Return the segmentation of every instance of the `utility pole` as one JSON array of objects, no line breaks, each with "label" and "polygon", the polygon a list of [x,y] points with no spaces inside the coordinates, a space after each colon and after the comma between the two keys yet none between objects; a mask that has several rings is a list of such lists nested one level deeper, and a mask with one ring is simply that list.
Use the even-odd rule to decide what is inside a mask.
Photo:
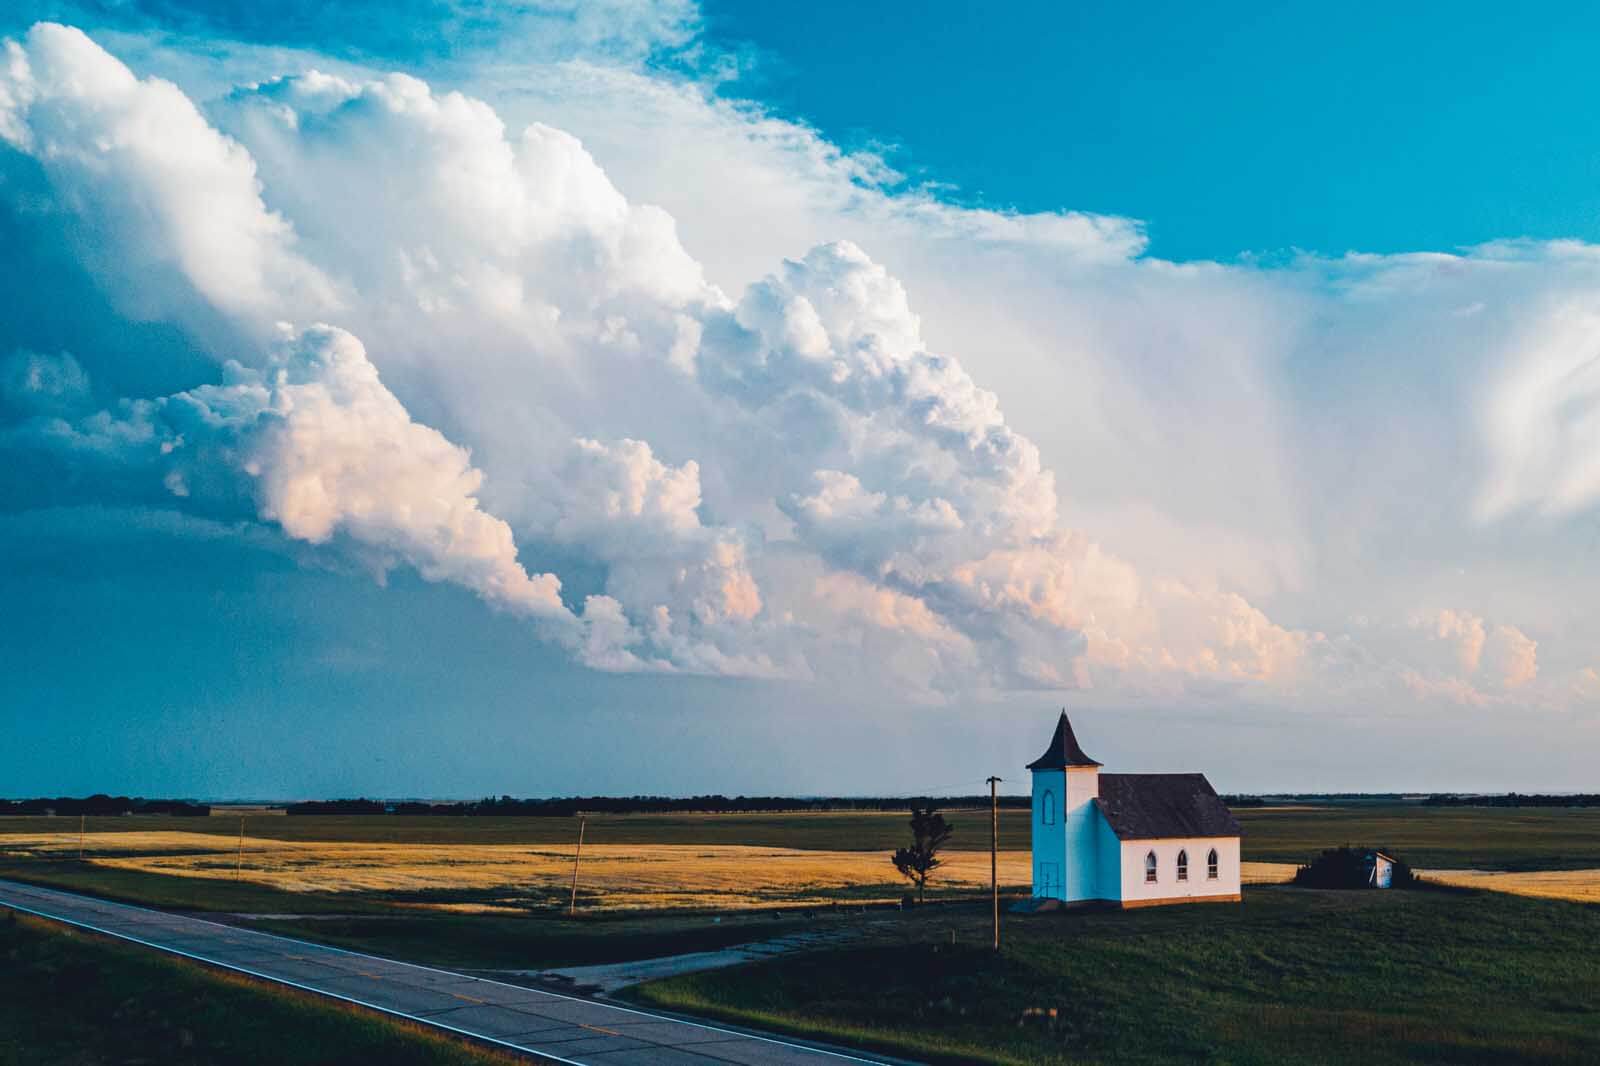
[{"label": "utility pole", "polygon": [[239,829],[238,849],[236,861],[236,867],[235,880],[240,879],[242,868],[242,856],[244,840],[245,817],[241,814]]},{"label": "utility pole", "polygon": [[993,929],[993,950],[998,951],[1000,946],[999,931],[1000,927],[998,895],[997,863],[998,841],[998,819],[997,786],[1003,779],[991,775],[987,780],[991,787],[991,882]]},{"label": "utility pole", "polygon": [[585,816],[579,813],[580,827],[575,854],[569,909],[569,917],[575,916],[576,893],[580,859],[586,821]]}]

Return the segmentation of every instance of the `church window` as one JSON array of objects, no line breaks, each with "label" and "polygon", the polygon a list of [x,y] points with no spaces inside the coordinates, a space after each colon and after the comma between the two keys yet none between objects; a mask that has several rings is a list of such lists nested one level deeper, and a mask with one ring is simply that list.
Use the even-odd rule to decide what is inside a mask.
[{"label": "church window", "polygon": [[1145,860],[1145,883],[1155,883],[1157,880],[1157,859],[1153,850],[1147,853]]},{"label": "church window", "polygon": [[1046,825],[1054,825],[1056,821],[1055,799],[1053,791],[1047,790],[1043,793],[1041,808],[1042,823]]},{"label": "church window", "polygon": [[1214,880],[1218,878],[1219,874],[1219,868],[1218,853],[1215,849],[1211,849],[1208,856],[1207,865],[1207,875],[1208,879]]},{"label": "church window", "polygon": [[1177,857],[1176,870],[1176,877],[1178,881],[1188,881],[1188,856],[1186,850],[1180,850]]}]

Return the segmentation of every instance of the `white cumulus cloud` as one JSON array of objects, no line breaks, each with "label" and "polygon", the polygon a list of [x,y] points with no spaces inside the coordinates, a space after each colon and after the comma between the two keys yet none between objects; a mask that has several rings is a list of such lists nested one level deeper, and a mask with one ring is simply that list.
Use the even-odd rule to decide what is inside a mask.
[{"label": "white cumulus cloud", "polygon": [[260,318],[290,298],[304,305],[331,307],[337,300],[325,277],[295,252],[292,226],[264,205],[253,159],[238,143],[218,132],[184,93],[168,81],[140,78],[77,29],[41,22],[21,42],[6,41],[0,71],[0,137],[39,162],[84,230],[77,242],[98,269],[118,281],[114,291],[136,315],[173,315],[183,300],[174,289],[189,285],[222,311]]},{"label": "white cumulus cloud", "polygon": [[[213,361],[215,374],[162,397],[130,397],[95,413],[88,381],[72,358],[20,353],[5,361],[3,447],[38,459],[79,495],[127,496],[150,471],[164,506],[251,516],[296,539],[467,587],[597,667],[832,681],[867,672],[922,694],[1089,686],[1108,699],[1186,699],[1250,692],[1306,703],[1389,690],[1483,706],[1541,691],[1539,628],[1515,611],[1411,610],[1411,603],[1455,602],[1444,555],[1527,509],[1567,517],[1592,503],[1589,349],[1600,327],[1583,308],[1595,257],[1569,247],[1495,246],[1452,255],[1300,259],[1279,268],[1147,260],[1138,223],[1070,212],[1029,215],[955,207],[790,122],[640,73],[564,64],[523,101],[551,102],[552,114],[508,125],[507,108],[406,75],[358,70],[278,72],[200,105],[169,81],[139,76],[79,31],[47,24],[6,45],[0,72],[0,140],[44,177],[64,242],[127,315],[169,323]],[[1424,576],[1390,595],[1367,561],[1389,550]],[[563,120],[604,126],[597,144],[558,128]],[[276,321],[334,323],[271,341]],[[1447,354],[1400,361],[1422,338]],[[7,501],[55,490],[18,481]],[[1382,620],[1342,631],[1358,608]]]}]

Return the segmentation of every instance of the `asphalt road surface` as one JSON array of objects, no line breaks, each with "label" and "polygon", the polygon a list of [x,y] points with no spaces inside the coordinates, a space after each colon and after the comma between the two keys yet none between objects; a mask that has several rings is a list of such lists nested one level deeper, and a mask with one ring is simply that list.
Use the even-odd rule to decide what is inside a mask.
[{"label": "asphalt road surface", "polygon": [[0,879],[0,904],[206,963],[318,993],[559,1062],[597,1066],[747,1064],[751,1066],[821,1066],[889,1061],[794,1042],[367,955],[203,920]]}]

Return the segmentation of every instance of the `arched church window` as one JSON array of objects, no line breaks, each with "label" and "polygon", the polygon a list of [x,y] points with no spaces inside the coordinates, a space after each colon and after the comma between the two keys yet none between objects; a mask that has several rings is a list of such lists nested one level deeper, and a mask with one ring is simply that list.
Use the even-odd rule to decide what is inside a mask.
[{"label": "arched church window", "polygon": [[1177,857],[1176,870],[1176,877],[1178,881],[1188,881],[1188,856],[1186,850],[1180,850]]},{"label": "arched church window", "polygon": [[1056,821],[1055,799],[1053,791],[1047,790],[1043,794],[1041,808],[1041,814],[1043,825],[1054,825]]},{"label": "arched church window", "polygon": [[1145,883],[1155,883],[1157,880],[1157,859],[1153,850],[1148,852],[1145,861]]},{"label": "arched church window", "polygon": [[1211,849],[1208,856],[1207,863],[1207,875],[1208,879],[1214,880],[1218,878],[1219,874],[1219,861],[1217,849]]}]

